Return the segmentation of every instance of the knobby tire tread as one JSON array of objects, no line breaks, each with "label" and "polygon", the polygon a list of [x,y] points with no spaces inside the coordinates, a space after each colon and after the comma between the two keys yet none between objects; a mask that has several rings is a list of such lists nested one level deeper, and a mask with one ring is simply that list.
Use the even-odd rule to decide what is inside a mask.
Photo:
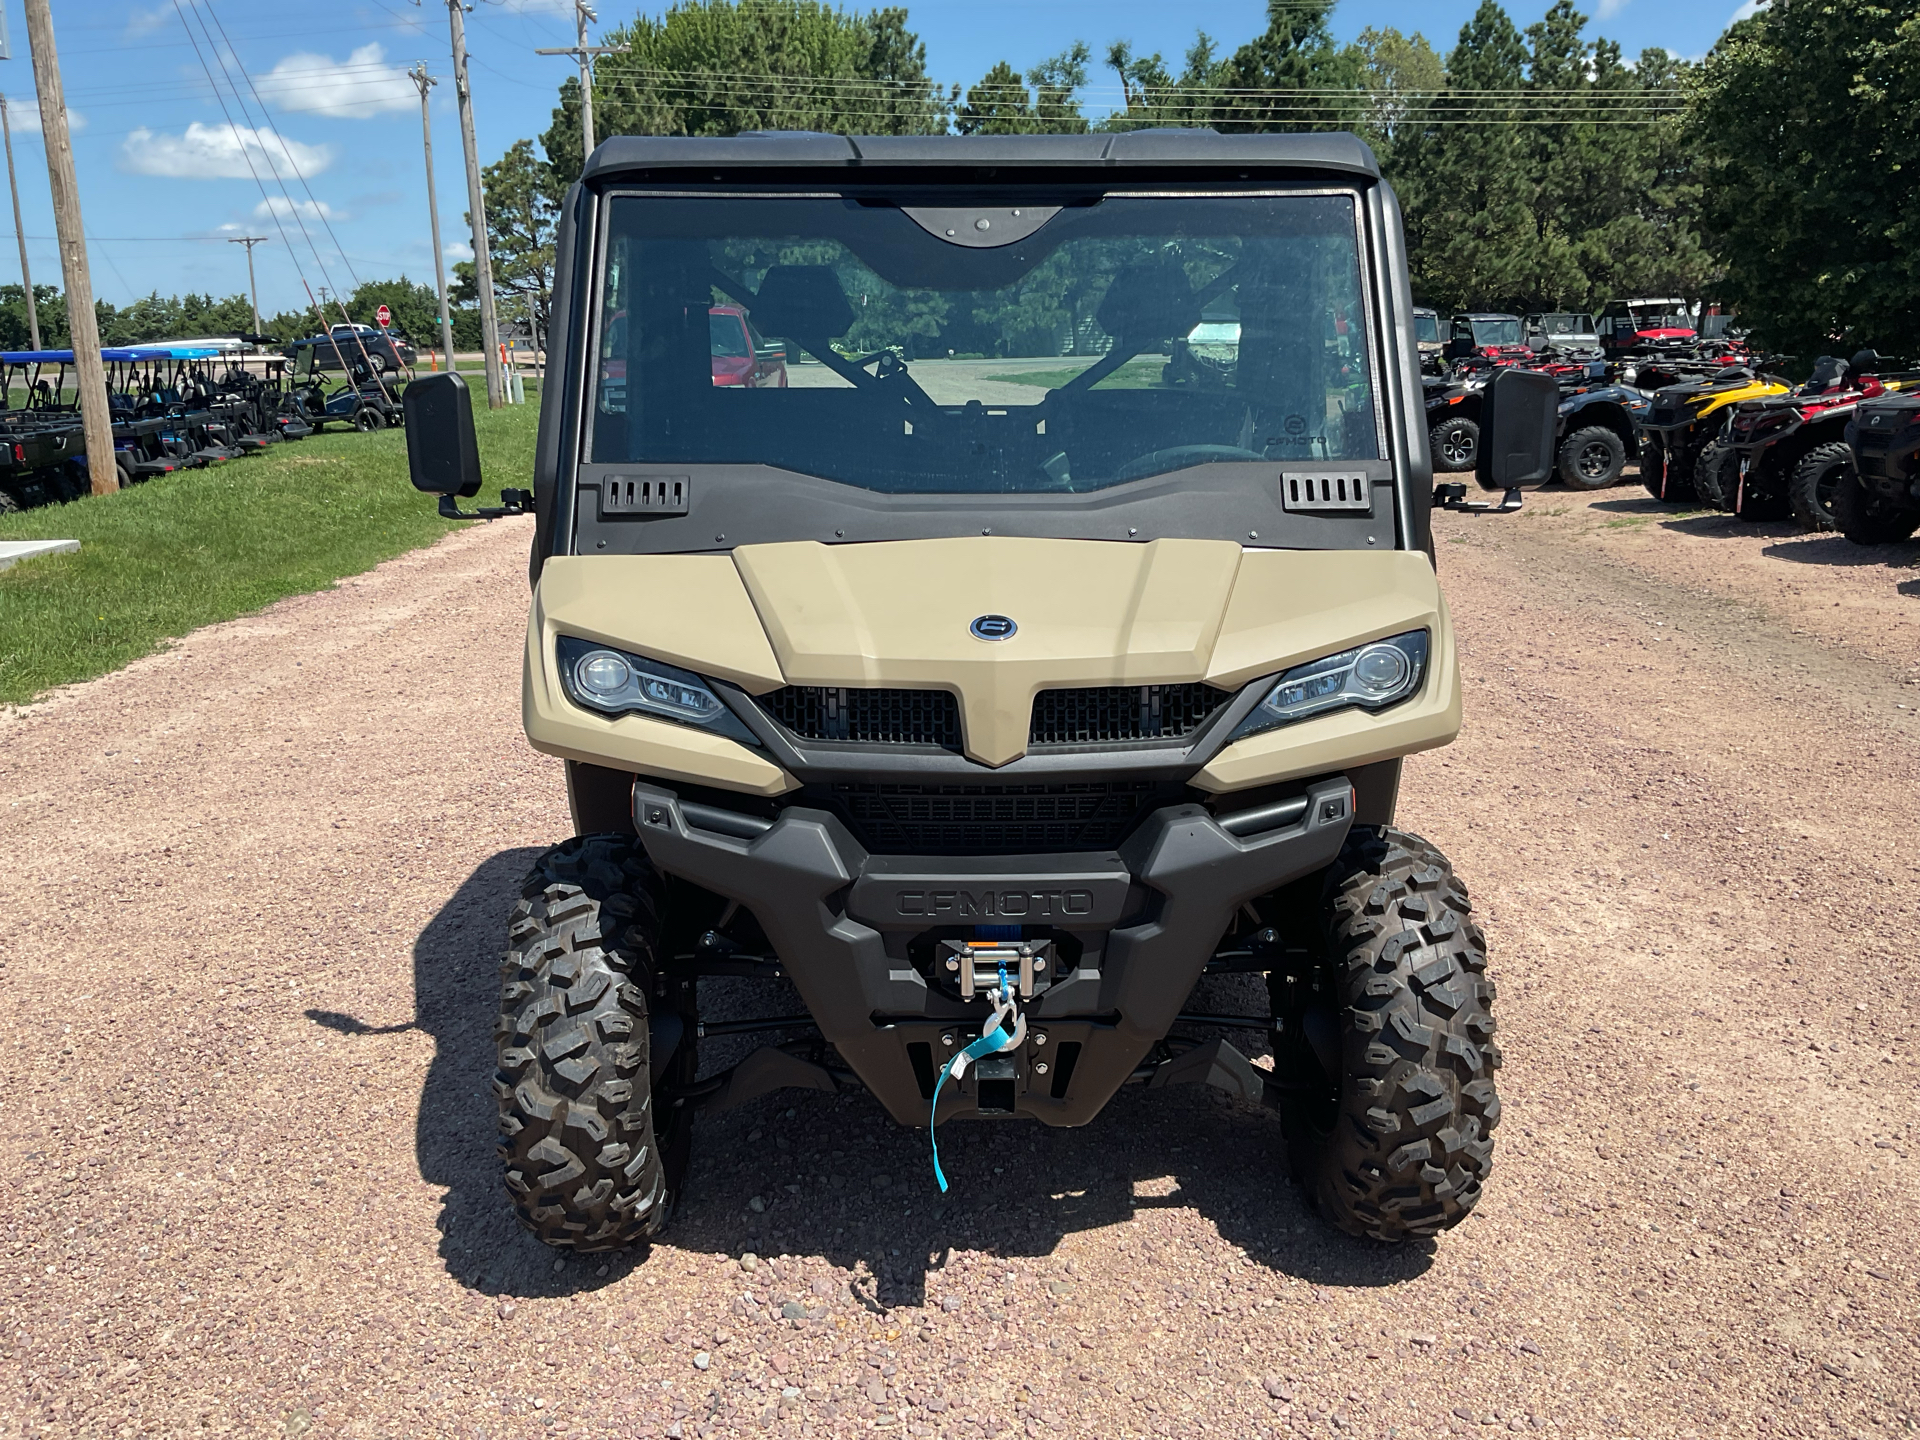
[{"label": "knobby tire tread", "polygon": [[[1584,490],[1597,490],[1614,486],[1624,471],[1627,458],[1625,444],[1614,430],[1604,424],[1581,428],[1569,434],[1559,447],[1557,467],[1562,482],[1570,488]],[[1605,446],[1609,454],[1609,466],[1603,475],[1595,477],[1584,475],[1577,466],[1584,449],[1596,444]]]},{"label": "knobby tire tread", "polygon": [[613,1250],[650,1239],[666,1223],[684,1163],[678,1130],[691,1122],[681,1115],[661,1122],[653,1106],[648,1001],[657,966],[659,879],[632,836],[592,835],[572,839],[543,855],[526,879],[510,922],[496,1035],[499,1144],[507,1188],[520,1222],[547,1244],[582,1251]]},{"label": "knobby tire tread", "polygon": [[1485,936],[1471,917],[1470,898],[1443,853],[1418,836],[1386,828],[1356,827],[1327,879],[1323,902],[1328,968],[1336,999],[1341,1065],[1337,1102],[1292,1101],[1285,1117],[1295,1173],[1326,1220],[1348,1233],[1390,1243],[1431,1236],[1460,1222],[1477,1205],[1490,1170],[1500,1107],[1493,1076],[1501,1063],[1491,1009],[1496,987],[1487,977]]},{"label": "knobby tire tread", "polygon": [[1864,546],[1874,546],[1905,541],[1920,527],[1920,508],[1901,507],[1868,490],[1857,474],[1844,481],[1835,500],[1834,509],[1837,528],[1852,543]]},{"label": "knobby tire tread", "polygon": [[1839,486],[1843,488],[1852,481],[1854,459],[1851,447],[1843,442],[1832,442],[1813,447],[1796,466],[1789,480],[1789,503],[1793,517],[1805,528],[1818,532],[1832,531],[1836,526],[1835,511],[1821,501],[1819,491],[1822,480],[1828,477],[1834,466],[1844,467]]},{"label": "knobby tire tread", "polygon": [[1727,511],[1732,508],[1739,481],[1737,452],[1725,440],[1715,439],[1705,445],[1696,459],[1694,467],[1693,486],[1695,494],[1701,503],[1717,510]]}]

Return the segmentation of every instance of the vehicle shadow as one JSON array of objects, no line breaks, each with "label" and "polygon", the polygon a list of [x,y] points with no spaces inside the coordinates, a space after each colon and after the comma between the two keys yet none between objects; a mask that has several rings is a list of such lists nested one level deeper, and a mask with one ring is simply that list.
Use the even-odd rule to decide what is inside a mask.
[{"label": "vehicle shadow", "polygon": [[[1287,1157],[1278,1117],[1195,1087],[1123,1091],[1089,1127],[1061,1131],[1026,1122],[955,1122],[940,1128],[941,1160],[953,1188],[943,1197],[934,1181],[928,1131],[898,1126],[868,1094],[783,1091],[698,1121],[689,1183],[668,1238],[673,1248],[738,1258],[742,1253],[816,1255],[854,1274],[853,1300],[874,1312],[926,1303],[945,1255],[962,1248],[1008,1258],[1048,1256],[1072,1233],[1114,1226],[1157,1209],[1190,1207],[1255,1264],[1328,1286],[1379,1286],[1411,1279],[1432,1264],[1432,1243],[1390,1246],[1343,1237],[1313,1215],[1287,1179]],[[538,850],[515,849],[492,856],[471,874],[421,932],[414,947],[416,1026],[432,1035],[436,1048],[420,1098],[415,1141],[421,1178],[444,1188],[439,1253],[449,1273],[469,1288],[508,1297],[566,1295],[611,1283],[648,1259],[644,1251],[566,1257],[521,1231],[506,1202],[494,1149],[493,1018],[505,920]],[[703,981],[703,1010],[718,1019],[726,1013],[784,1014],[801,1008],[785,982]],[[1245,1008],[1260,982],[1239,977],[1203,985],[1192,1003],[1216,1014]],[[738,1038],[705,1044],[703,1074],[738,1059]],[[312,1011],[314,1022],[338,1030],[365,1028],[350,1016]],[[1140,1234],[1127,1243],[1148,1246],[1163,1237]]]},{"label": "vehicle shadow", "polygon": [[1783,543],[1766,547],[1763,553],[1770,557],[1795,563],[1854,569],[1907,569],[1920,562],[1920,540],[1886,545],[1859,546],[1835,533],[1812,534],[1807,532]]},{"label": "vehicle shadow", "polygon": [[1595,502],[1588,508],[1602,512],[1632,515],[1661,515],[1674,513],[1674,505],[1653,498],[1642,491],[1634,494]]}]

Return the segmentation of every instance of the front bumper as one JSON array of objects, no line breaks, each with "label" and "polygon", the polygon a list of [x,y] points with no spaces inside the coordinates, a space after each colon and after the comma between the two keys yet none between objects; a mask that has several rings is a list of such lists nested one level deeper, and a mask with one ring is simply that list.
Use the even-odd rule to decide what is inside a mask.
[{"label": "front bumper", "polygon": [[966,1001],[934,982],[916,956],[930,931],[970,933],[970,926],[1018,924],[1059,938],[1074,962],[1027,1005],[1029,1043],[1011,1055],[1011,1086],[1000,1074],[989,1105],[977,1068],[941,1091],[940,1115],[1014,1113],[1065,1127],[1089,1122],[1165,1036],[1242,903],[1331,864],[1353,823],[1353,790],[1345,775],[1313,783],[1304,796],[1224,826],[1198,804],[1156,809],[1114,852],[952,858],[869,855],[837,815],[790,806],[771,821],[683,802],[674,792],[642,783],[634,788],[635,830],[656,867],[744,905],[755,916],[826,1039],[898,1122],[927,1123],[937,1067],[979,1030],[988,1013],[984,1000]]}]

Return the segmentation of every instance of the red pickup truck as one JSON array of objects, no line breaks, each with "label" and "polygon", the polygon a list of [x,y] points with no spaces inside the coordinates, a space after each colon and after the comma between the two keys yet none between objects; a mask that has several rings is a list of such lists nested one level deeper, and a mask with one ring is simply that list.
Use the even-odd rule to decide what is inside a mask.
[{"label": "red pickup truck", "polygon": [[743,307],[721,304],[709,308],[712,382],[715,386],[758,388],[786,388],[788,383],[784,342],[769,342],[756,333]]}]

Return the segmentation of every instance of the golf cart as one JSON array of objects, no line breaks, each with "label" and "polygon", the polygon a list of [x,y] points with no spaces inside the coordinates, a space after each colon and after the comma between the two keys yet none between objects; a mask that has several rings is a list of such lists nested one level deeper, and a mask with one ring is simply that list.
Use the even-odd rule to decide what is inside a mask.
[{"label": "golf cart", "polygon": [[[285,351],[292,367],[286,392],[298,402],[294,417],[313,431],[322,431],[327,423],[345,423],[364,433],[383,429],[401,422],[400,396],[404,379],[390,352],[365,343],[367,338],[344,334],[319,336],[297,341]],[[327,372],[344,373],[347,382],[333,385]]]}]

